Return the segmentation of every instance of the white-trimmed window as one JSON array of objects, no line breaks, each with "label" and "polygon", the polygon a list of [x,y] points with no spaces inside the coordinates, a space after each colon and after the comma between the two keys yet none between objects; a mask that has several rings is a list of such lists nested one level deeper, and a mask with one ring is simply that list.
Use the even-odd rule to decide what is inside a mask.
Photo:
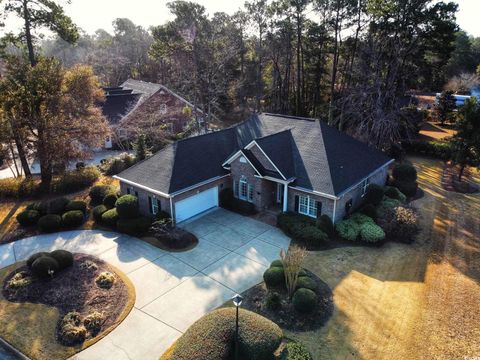
[{"label": "white-trimmed window", "polygon": [[245,201],[252,202],[253,202],[254,192],[254,186],[251,184],[249,184],[245,176],[242,176],[239,181],[234,181],[233,187],[234,197],[238,198]]},{"label": "white-trimmed window", "polygon": [[154,197],[152,200],[152,214],[154,214],[154,215],[158,214],[160,207],[159,201],[158,199]]},{"label": "white-trimmed window", "polygon": [[248,194],[248,185],[247,181],[245,177],[243,177],[240,179],[239,186],[239,198],[243,200],[247,200]]},{"label": "white-trimmed window", "polygon": [[166,114],[167,112],[167,105],[165,104],[160,104],[159,109],[159,113],[162,114]]},{"label": "white-trimmed window", "polygon": [[368,178],[362,182],[362,195],[361,195],[362,197],[366,194],[369,183],[369,179]]},{"label": "white-trimmed window", "polygon": [[254,189],[253,185],[249,184],[248,185],[248,200],[249,202],[253,202],[253,195]]},{"label": "white-trimmed window", "polygon": [[312,217],[317,217],[317,205],[316,201],[309,196],[299,196],[299,213],[305,215]]}]

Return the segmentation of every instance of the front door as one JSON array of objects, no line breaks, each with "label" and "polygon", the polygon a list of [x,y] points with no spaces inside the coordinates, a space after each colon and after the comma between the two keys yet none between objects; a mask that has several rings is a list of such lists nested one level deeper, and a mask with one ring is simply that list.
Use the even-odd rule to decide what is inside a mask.
[{"label": "front door", "polygon": [[277,204],[282,205],[283,205],[284,189],[284,185],[279,183],[277,183],[277,187],[276,200]]}]

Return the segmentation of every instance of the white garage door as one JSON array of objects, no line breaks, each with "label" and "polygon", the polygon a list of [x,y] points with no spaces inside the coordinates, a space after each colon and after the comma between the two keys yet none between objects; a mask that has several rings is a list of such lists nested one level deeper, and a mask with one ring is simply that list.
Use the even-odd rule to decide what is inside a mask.
[{"label": "white garage door", "polygon": [[176,222],[180,222],[190,218],[198,214],[214,207],[218,207],[218,189],[219,188],[215,187],[199,193],[188,198],[175,203],[175,212]]}]

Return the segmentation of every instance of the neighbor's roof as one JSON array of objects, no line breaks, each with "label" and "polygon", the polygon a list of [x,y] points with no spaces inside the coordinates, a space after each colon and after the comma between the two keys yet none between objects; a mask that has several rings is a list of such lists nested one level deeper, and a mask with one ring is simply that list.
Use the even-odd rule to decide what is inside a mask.
[{"label": "neighbor's roof", "polygon": [[389,158],[382,153],[318,120],[270,114],[253,115],[249,120],[228,129],[175,142],[146,160],[120,173],[118,177],[164,193],[173,193],[202,182],[228,173],[221,165],[233,154],[255,140],[286,178],[295,178],[294,185],[306,189],[337,196],[366,177],[371,173],[389,162]]}]

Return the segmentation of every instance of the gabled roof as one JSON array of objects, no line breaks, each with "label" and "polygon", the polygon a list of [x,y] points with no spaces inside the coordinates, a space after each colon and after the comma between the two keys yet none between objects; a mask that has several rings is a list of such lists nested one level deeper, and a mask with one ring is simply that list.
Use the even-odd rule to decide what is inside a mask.
[{"label": "gabled roof", "polygon": [[366,177],[374,171],[390,162],[389,158],[382,153],[318,120],[270,114],[254,115],[246,121],[228,129],[179,141],[162,150],[146,160],[120,173],[117,177],[166,193],[173,193],[213,178],[227,174],[222,166],[223,162],[240,150],[249,157],[254,156],[244,148],[254,140],[282,173],[287,177],[295,177],[294,185],[306,189],[330,195],[337,196]]}]

